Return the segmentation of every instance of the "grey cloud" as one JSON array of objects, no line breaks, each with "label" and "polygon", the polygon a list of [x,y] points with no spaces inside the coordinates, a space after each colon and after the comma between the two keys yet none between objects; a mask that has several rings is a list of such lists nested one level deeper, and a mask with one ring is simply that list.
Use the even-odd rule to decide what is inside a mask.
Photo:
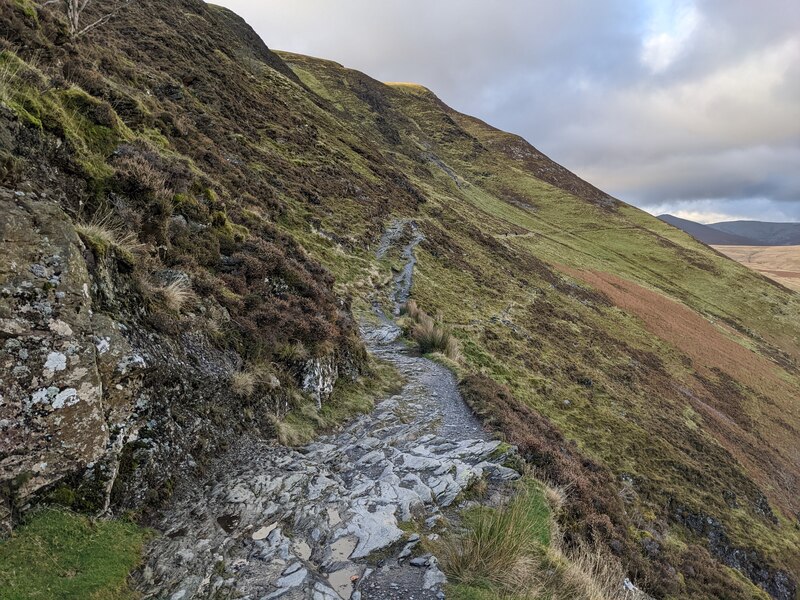
[{"label": "grey cloud", "polygon": [[[520,134],[561,163],[624,200],[646,207],[669,203],[675,207],[713,201],[715,213],[728,202],[740,212],[749,200],[764,215],[764,206],[771,205],[776,213],[800,219],[800,77],[800,5],[794,0],[772,0],[767,4],[743,0],[606,0],[568,0],[557,2],[515,0],[493,3],[470,0],[316,0],[280,1],[220,0],[248,20],[271,47],[329,58],[385,81],[413,81],[428,86],[453,107]],[[641,59],[647,37],[661,54],[657,69]],[[680,23],[683,14],[686,31],[669,28]]]}]

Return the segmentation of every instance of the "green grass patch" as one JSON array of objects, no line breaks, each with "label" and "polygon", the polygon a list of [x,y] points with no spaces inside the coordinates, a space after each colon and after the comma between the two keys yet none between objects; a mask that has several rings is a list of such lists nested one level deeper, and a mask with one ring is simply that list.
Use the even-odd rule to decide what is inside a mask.
[{"label": "green grass patch", "polygon": [[451,583],[469,588],[502,590],[511,586],[509,577],[514,575],[517,568],[528,568],[529,563],[535,560],[550,543],[551,519],[550,508],[540,485],[532,482],[523,482],[514,498],[507,505],[497,508],[477,507],[464,511],[462,531],[450,532],[437,541],[427,543],[439,560]]},{"label": "green grass patch", "polygon": [[7,540],[0,543],[0,595],[5,600],[133,600],[139,597],[129,586],[128,576],[139,564],[144,544],[150,536],[149,532],[132,523],[124,521],[107,521],[95,522],[84,516],[58,510],[48,509],[37,512]]}]

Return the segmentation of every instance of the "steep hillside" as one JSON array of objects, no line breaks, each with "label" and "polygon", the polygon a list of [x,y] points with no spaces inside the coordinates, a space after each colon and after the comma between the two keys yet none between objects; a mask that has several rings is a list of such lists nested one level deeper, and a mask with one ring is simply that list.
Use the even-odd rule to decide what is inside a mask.
[{"label": "steep hillside", "polygon": [[757,241],[740,234],[738,235],[731,232],[727,232],[716,229],[714,225],[705,225],[670,215],[665,214],[658,217],[661,220],[687,233],[696,239],[708,245],[758,245]]},{"label": "steep hillside", "polygon": [[62,503],[86,512],[127,512],[144,521],[167,504],[180,480],[202,481],[209,458],[252,438],[305,441],[315,427],[330,427],[365,405],[348,394],[356,386],[361,397],[387,378],[366,357],[354,322],[369,318],[373,300],[390,306],[393,282],[404,264],[399,252],[375,253],[391,223],[412,223],[420,234],[412,298],[457,337],[462,355],[449,363],[461,378],[460,391],[492,430],[517,447],[539,477],[570,490],[559,521],[568,544],[595,543],[618,555],[630,575],[656,598],[795,598],[800,562],[800,298],[660,221],[599,191],[551,161],[523,140],[448,108],[430,90],[411,84],[384,84],[330,61],[270,51],[236,15],[198,0],[140,0],[92,34],[70,42],[61,18],[27,0],[1,0],[0,5],[0,231],[3,241],[0,275],[0,422],[5,518],[19,519],[32,502]]}]

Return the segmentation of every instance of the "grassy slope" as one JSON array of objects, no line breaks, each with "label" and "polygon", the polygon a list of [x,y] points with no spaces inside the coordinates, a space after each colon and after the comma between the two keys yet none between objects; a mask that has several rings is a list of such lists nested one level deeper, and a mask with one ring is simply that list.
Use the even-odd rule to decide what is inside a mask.
[{"label": "grassy slope", "polygon": [[0,544],[0,596],[6,600],[46,600],[56,598],[66,600],[129,600],[137,597],[129,588],[127,576],[139,563],[142,548],[149,534],[135,525],[119,521],[94,523],[85,517],[65,512],[46,510],[36,514],[8,540]]},{"label": "grassy slope", "polygon": [[[385,149],[430,199],[415,216],[429,237],[422,252],[414,294],[425,311],[442,314],[461,339],[468,370],[480,371],[511,387],[517,397],[548,416],[589,455],[635,481],[638,498],[632,507],[643,530],[659,529],[668,503],[720,518],[735,544],[760,550],[794,573],[800,568],[800,540],[793,522],[799,506],[797,493],[798,373],[800,298],[728,260],[688,236],[627,205],[599,206],[538,179],[522,157],[529,149],[519,139],[449,110],[424,88],[398,83],[381,91],[384,104],[375,109],[353,94],[353,74],[333,63],[283,53],[303,81],[361,124],[371,139],[381,140],[379,121],[389,121],[400,133],[400,141]],[[764,517],[763,493],[769,500],[777,522]],[[420,165],[419,156],[434,155],[437,159]],[[666,538],[684,534],[667,530]]]},{"label": "grassy slope", "polygon": [[[189,0],[167,5],[144,0],[85,42],[81,54],[69,56],[71,80],[40,101],[30,76],[14,78],[8,105],[28,127],[59,131],[69,140],[98,204],[113,172],[109,147],[132,140],[159,154],[167,165],[183,160],[195,178],[219,194],[231,223],[272,240],[272,226],[291,237],[335,275],[337,292],[351,296],[355,307],[367,307],[367,294],[388,280],[391,260],[375,263],[371,249],[391,216],[416,218],[426,234],[413,295],[428,313],[439,313],[461,339],[465,371],[480,372],[510,387],[516,399],[550,418],[580,449],[627,483],[632,540],[656,536],[679,553],[667,557],[679,572],[693,537],[673,523],[676,506],[719,518],[736,545],[758,549],[773,564],[799,573],[797,471],[799,298],[644,213],[615,201],[553,166],[519,139],[450,110],[421,86],[385,85],[331,62],[281,53],[297,80],[226,11]],[[16,14],[26,61],[57,51],[48,40],[48,19],[34,21]],[[96,130],[82,116],[93,102],[120,107],[105,129]],[[703,582],[680,577],[677,592],[704,594]],[[200,253],[200,245],[183,249],[168,235],[167,248]],[[764,497],[768,498],[775,520],[766,515]],[[196,268],[178,255],[180,268]],[[215,256],[202,265],[213,273]],[[160,91],[169,83],[180,95]],[[174,197],[176,213],[184,200]],[[140,35],[128,35],[132,23]]]},{"label": "grassy slope", "polygon": [[770,278],[795,291],[800,291],[800,246],[749,246],[727,245],[715,245],[714,248],[734,260]]}]

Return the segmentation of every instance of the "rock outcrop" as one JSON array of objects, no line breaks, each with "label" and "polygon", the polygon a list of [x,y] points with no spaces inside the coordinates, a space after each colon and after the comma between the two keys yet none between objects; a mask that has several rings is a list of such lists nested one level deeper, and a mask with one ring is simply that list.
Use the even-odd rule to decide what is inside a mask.
[{"label": "rock outcrop", "polygon": [[[0,193],[0,237],[7,252],[0,268],[0,455],[3,485],[0,518],[6,527],[39,495],[97,514],[113,506],[146,511],[167,499],[177,478],[189,474],[240,432],[249,429],[270,436],[269,415],[287,405],[279,380],[271,374],[269,395],[246,401],[231,391],[230,379],[243,363],[240,355],[218,348],[204,331],[159,332],[147,323],[147,309],[132,277],[110,248],[108,256],[101,257],[80,238],[73,221],[48,193],[2,189]],[[335,387],[340,371],[351,378],[358,370],[358,361],[349,353],[311,360],[294,385],[303,386],[320,408]],[[211,299],[203,299],[194,311],[224,313]],[[241,415],[246,402],[260,408],[249,421]]]},{"label": "rock outcrop", "polygon": [[[100,362],[111,349],[122,344],[121,336],[110,322],[98,323],[94,320],[91,290],[92,284],[83,255],[84,248],[67,216],[53,201],[35,194],[3,189],[0,193],[0,235],[4,250],[4,259],[0,265],[0,425],[0,454],[6,487],[0,518],[7,522],[16,503],[38,489],[100,460],[104,455],[112,434],[105,414],[114,410],[104,402]],[[128,371],[133,371],[136,363],[131,354]],[[116,415],[119,421],[126,422],[128,415]]]}]

